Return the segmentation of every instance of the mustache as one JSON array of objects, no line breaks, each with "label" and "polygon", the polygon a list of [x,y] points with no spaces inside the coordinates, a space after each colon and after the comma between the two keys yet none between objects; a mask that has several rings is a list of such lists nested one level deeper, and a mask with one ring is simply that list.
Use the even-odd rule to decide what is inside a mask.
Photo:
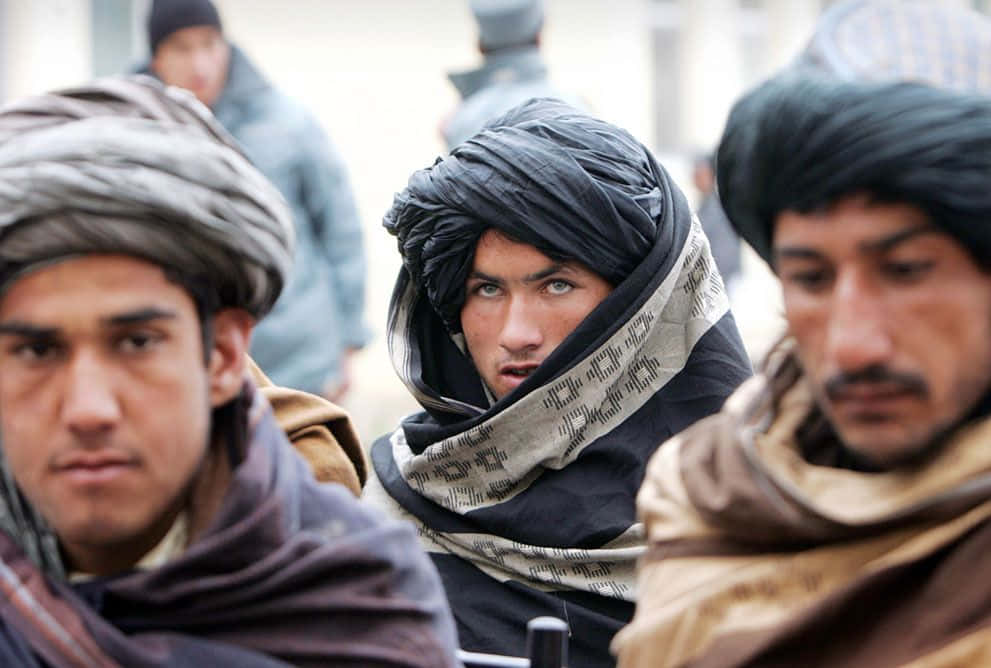
[{"label": "mustache", "polygon": [[912,373],[895,371],[883,365],[878,364],[869,366],[855,371],[838,373],[826,381],[824,388],[827,397],[834,400],[838,398],[848,390],[859,385],[870,384],[882,384],[893,386],[895,390],[915,394],[926,398],[929,393],[928,384],[922,376]]}]

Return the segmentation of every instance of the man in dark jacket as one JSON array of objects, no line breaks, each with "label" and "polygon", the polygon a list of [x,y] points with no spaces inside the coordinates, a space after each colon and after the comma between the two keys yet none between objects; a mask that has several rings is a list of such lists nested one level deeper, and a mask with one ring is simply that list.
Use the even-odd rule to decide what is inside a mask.
[{"label": "man in dark jacket", "polygon": [[273,87],[239,48],[226,41],[216,7],[208,0],[154,0],[147,24],[152,58],[146,69],[167,83],[188,89],[210,108],[224,127],[238,140],[250,159],[279,189],[290,205],[296,232],[296,252],[293,270],[282,296],[267,318],[256,327],[250,354],[275,383],[338,400],[350,384],[349,358],[370,338],[363,316],[366,270],[360,221],[343,161],[311,114]]},{"label": "man in dark jacket", "polygon": [[292,224],[282,199],[205,109],[184,91],[142,78],[116,79],[29,99],[0,111],[0,181],[0,412],[0,570],[4,604],[0,606],[0,664],[25,666],[196,665],[276,666],[287,665],[435,666],[454,665],[454,630],[435,570],[419,549],[410,527],[378,518],[339,485],[318,485],[273,418],[270,408],[246,375],[246,349],[254,323],[276,303],[292,261]]}]

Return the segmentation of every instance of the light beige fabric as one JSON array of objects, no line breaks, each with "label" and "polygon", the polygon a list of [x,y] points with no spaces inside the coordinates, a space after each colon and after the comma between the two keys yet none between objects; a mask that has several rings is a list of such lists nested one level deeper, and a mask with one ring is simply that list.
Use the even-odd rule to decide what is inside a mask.
[{"label": "light beige fabric", "polygon": [[321,398],[301,391],[275,386],[254,362],[249,360],[249,373],[262,394],[271,403],[277,421],[299,453],[307,460],[317,480],[324,482],[336,482],[344,485],[357,496],[361,494],[362,487],[367,478],[367,463],[357,435],[347,413],[339,407]]},{"label": "light beige fabric", "polygon": [[[831,614],[853,600],[872,601],[869,587],[926,559],[937,559],[931,581],[902,582],[899,589],[909,602],[943,578],[980,579],[991,560],[965,561],[973,572],[941,574],[938,566],[991,532],[991,418],[962,427],[935,456],[918,468],[882,473],[867,473],[810,464],[802,458],[794,435],[815,409],[811,394],[790,358],[783,372],[796,376],[793,384],[780,394],[770,392],[776,380],[758,376],[742,386],[721,414],[701,422],[663,445],[652,459],[638,499],[638,511],[646,527],[649,551],[639,566],[637,611],[631,624],[616,636],[613,646],[622,668],[644,667],[765,665],[769,652],[794,634],[815,628],[817,616]],[[951,625],[961,636],[940,638],[938,629],[925,638],[928,649],[901,647],[901,654],[891,653],[891,663],[868,661],[864,657],[886,654],[869,642],[884,643],[883,635],[866,641],[831,636],[829,626],[819,630],[822,642],[832,641],[831,652],[844,652],[843,666],[960,666],[961,657],[985,657],[991,604],[966,614],[975,617],[972,627]],[[925,604],[931,619],[956,619],[952,597]],[[858,612],[876,619],[893,613],[879,600],[877,610]],[[911,622],[914,608],[903,602],[900,612]],[[830,665],[810,663],[804,658],[792,665]]]}]

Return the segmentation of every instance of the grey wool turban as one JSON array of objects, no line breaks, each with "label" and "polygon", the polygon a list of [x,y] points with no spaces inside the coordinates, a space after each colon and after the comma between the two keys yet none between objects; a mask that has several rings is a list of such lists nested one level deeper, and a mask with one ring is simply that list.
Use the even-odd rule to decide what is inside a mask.
[{"label": "grey wool turban", "polygon": [[24,273],[60,260],[92,253],[118,253],[144,258],[203,286],[214,307],[239,307],[260,318],[273,306],[291,268],[293,236],[290,214],[280,194],[249,162],[206,108],[187,92],[164,86],[148,76],[104,78],[88,85],[29,98],[0,109],[0,291]]}]

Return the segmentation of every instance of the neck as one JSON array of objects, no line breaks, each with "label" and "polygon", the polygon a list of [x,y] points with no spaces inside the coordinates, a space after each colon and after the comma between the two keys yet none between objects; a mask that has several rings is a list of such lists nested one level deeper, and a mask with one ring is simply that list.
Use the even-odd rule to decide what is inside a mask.
[{"label": "neck", "polygon": [[62,541],[61,546],[65,556],[67,571],[97,576],[109,576],[130,570],[163,539],[186,504],[184,502],[175,504],[159,517],[155,522],[139,535],[122,540],[109,543],[70,542]]}]

